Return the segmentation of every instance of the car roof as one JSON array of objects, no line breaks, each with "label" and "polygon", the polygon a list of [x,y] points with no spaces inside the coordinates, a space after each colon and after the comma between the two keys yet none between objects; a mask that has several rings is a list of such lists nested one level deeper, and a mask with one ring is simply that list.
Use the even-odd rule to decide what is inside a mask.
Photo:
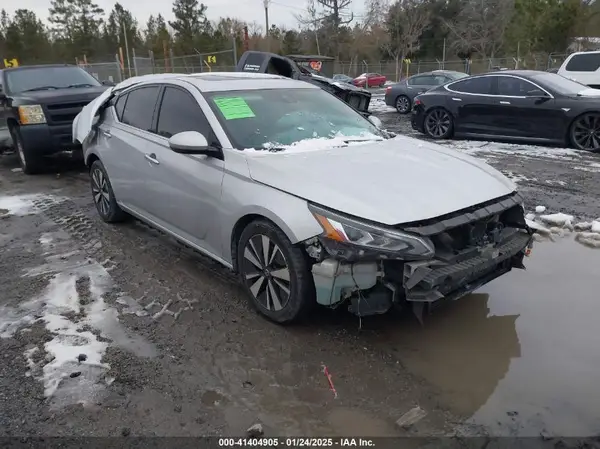
[{"label": "car roof", "polygon": [[140,78],[139,83],[147,83],[166,82],[174,79],[184,81],[194,85],[202,92],[246,90],[251,90],[267,88],[272,89],[306,88],[319,89],[319,87],[303,81],[293,80],[289,78],[278,75],[246,72],[208,72],[204,73],[182,74],[167,74],[147,75]]},{"label": "car roof", "polygon": [[33,69],[48,68],[71,67],[78,67],[78,66],[71,64],[42,64],[38,65],[27,65],[23,66],[13,67],[4,68],[3,70],[7,71],[17,71]]},{"label": "car roof", "polygon": [[525,77],[525,78],[530,77],[541,74],[546,74],[550,73],[546,71],[532,70],[503,70],[499,71],[493,71],[480,74],[474,76],[493,75],[511,75]]}]

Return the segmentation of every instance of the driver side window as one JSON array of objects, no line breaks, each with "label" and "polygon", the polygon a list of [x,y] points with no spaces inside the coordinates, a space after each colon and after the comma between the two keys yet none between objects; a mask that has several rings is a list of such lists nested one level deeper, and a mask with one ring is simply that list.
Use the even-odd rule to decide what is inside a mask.
[{"label": "driver side window", "polygon": [[211,146],[220,147],[220,144],[207,119],[194,97],[189,93],[180,88],[169,86],[165,88],[162,98],[157,126],[157,134],[165,138],[169,138],[178,133],[186,131],[196,131],[204,135]]}]

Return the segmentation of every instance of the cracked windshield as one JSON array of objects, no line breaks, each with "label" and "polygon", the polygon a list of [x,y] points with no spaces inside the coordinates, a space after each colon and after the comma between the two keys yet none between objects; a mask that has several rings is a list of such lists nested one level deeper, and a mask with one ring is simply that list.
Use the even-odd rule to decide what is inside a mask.
[{"label": "cracked windshield", "polygon": [[0,6],[0,431],[0,446],[40,448],[77,442],[126,448],[157,443],[179,447],[368,447],[372,449],[501,448],[600,449],[600,276],[600,0],[239,0],[100,1],[90,0],[29,0]]}]

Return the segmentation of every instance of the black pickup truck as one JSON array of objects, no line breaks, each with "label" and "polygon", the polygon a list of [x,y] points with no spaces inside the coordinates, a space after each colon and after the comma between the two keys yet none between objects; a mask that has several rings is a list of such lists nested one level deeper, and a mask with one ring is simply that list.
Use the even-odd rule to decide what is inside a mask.
[{"label": "black pickup truck", "polygon": [[0,73],[0,131],[7,129],[12,139],[12,143],[19,157],[21,167],[26,174],[34,174],[43,169],[45,156],[68,150],[79,150],[72,142],[72,122],[83,107],[103,92],[108,87],[78,66],[64,65],[40,65],[3,69]]},{"label": "black pickup truck", "polygon": [[300,66],[292,59],[272,53],[256,51],[246,51],[241,57],[236,68],[237,72],[269,73],[283,76],[294,79],[308,82],[316,85],[341,99],[366,117],[370,115],[368,108],[371,98],[371,93],[365,90],[346,83],[337,82],[332,79],[313,74],[305,68]]}]

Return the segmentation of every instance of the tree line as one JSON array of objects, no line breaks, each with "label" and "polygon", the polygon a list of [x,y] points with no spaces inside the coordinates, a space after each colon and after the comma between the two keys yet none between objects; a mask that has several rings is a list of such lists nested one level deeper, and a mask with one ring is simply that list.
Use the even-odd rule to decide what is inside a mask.
[{"label": "tree line", "polygon": [[[139,56],[147,56],[150,51],[159,59],[172,51],[176,55],[190,55],[231,49],[235,43],[237,54],[241,54],[246,45],[251,49],[267,50],[283,54],[301,53],[333,56],[343,61],[371,61],[413,59],[491,58],[539,53],[566,52],[573,38],[600,35],[600,1],[592,0],[391,0],[366,0],[364,15],[356,16],[349,12],[352,0],[307,0],[306,10],[296,16],[298,26],[293,28],[271,25],[268,32],[257,22],[248,23],[233,17],[208,20],[206,6],[197,0],[175,0],[172,6],[173,20],[167,20],[160,14],[152,15],[145,24],[139,23],[129,10],[118,3],[107,13],[91,0],[51,0],[48,19],[46,24],[31,10],[19,9],[10,16],[4,9],[0,13],[0,56],[7,59],[16,58],[23,64],[58,62],[73,62],[77,59],[92,62],[111,61],[127,37],[129,47],[134,48]],[[245,28],[249,39],[244,42]]]}]

